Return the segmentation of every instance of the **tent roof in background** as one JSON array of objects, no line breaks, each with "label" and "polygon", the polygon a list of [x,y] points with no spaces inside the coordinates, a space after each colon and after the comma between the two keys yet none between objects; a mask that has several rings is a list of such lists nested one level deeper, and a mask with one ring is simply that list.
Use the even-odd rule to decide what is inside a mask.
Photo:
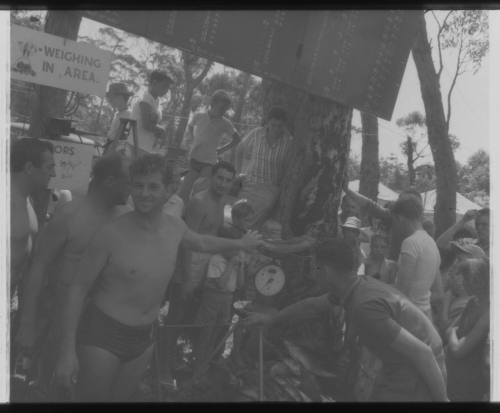
[{"label": "tent roof in background", "polygon": [[[456,210],[457,214],[464,215],[468,210],[473,209],[481,209],[481,207],[457,192],[457,205]],[[434,208],[436,201],[436,190],[431,190],[426,192],[421,193],[424,206],[424,213],[434,213]]]},{"label": "tent roof in background", "polygon": [[[395,201],[397,200],[399,195],[397,193],[381,183],[379,183],[378,188],[378,199],[384,201]],[[356,192],[359,192],[359,185],[360,181],[358,180],[354,180],[349,182],[349,189]]]}]

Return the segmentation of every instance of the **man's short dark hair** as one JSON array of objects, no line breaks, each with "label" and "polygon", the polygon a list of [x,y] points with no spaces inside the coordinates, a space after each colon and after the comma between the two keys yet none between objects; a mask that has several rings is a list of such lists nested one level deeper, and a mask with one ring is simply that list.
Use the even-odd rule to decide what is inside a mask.
[{"label": "man's short dark hair", "polygon": [[273,106],[268,112],[266,118],[266,122],[264,123],[268,123],[271,119],[274,119],[282,121],[286,123],[288,118],[287,110],[282,107],[278,106]]},{"label": "man's short dark hair", "polygon": [[248,217],[254,214],[255,213],[254,209],[250,203],[245,199],[241,199],[236,202],[233,205],[231,209],[231,217],[234,219],[243,219]]},{"label": "man's short dark hair", "polygon": [[34,138],[24,138],[16,141],[12,144],[10,152],[10,169],[12,173],[22,172],[27,162],[31,162],[35,167],[40,168],[43,162],[42,153],[47,152],[54,153],[53,145],[49,142]]},{"label": "man's short dark hair", "polygon": [[149,83],[155,82],[159,82],[168,81],[169,83],[173,83],[173,81],[171,77],[164,71],[155,70],[150,73],[149,79]]},{"label": "man's short dark hair", "polygon": [[132,162],[130,166],[130,175],[131,179],[136,176],[142,176],[149,175],[155,173],[160,173],[162,177],[163,184],[166,186],[170,185],[173,181],[173,171],[162,156],[157,154],[146,154],[139,157]]},{"label": "man's short dark hair", "polygon": [[413,187],[409,187],[409,188],[404,189],[401,194],[412,195],[422,202],[422,196],[418,191],[417,189]]},{"label": "man's short dark hair", "polygon": [[486,208],[481,209],[477,212],[476,219],[483,217],[488,217],[489,219],[490,214],[490,210],[487,206]]},{"label": "man's short dark hair", "polygon": [[454,241],[463,238],[475,238],[475,234],[468,228],[465,227],[460,229],[455,232],[452,238]]},{"label": "man's short dark hair", "polygon": [[92,177],[92,181],[94,184],[98,184],[102,183],[105,179],[111,176],[114,177],[119,177],[123,175],[123,158],[118,154],[114,153],[112,154],[106,155],[97,160],[93,166],[91,175]]},{"label": "man's short dark hair", "polygon": [[345,240],[336,238],[333,238],[324,240],[317,245],[315,249],[316,257],[317,261],[327,265],[334,269],[344,273],[351,273],[355,272],[359,264],[356,250]]},{"label": "man's short dark hair", "polygon": [[212,167],[212,175],[215,175],[219,169],[222,169],[231,172],[235,177],[236,173],[236,171],[235,166],[230,163],[226,161],[220,160],[219,159]]},{"label": "man's short dark hair", "polygon": [[423,215],[423,208],[422,203],[412,196],[412,197],[397,200],[393,206],[391,211],[393,215],[400,216],[413,221],[420,220]]}]

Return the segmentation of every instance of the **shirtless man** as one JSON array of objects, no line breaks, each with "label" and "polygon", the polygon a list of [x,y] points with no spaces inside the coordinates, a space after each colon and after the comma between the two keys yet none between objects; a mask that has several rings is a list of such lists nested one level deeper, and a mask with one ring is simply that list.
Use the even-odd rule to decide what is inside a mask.
[{"label": "shirtless man", "polygon": [[29,353],[32,349],[42,324],[39,316],[40,304],[47,304],[47,300],[40,300],[44,290],[43,285],[48,279],[51,310],[49,315],[51,326],[47,358],[43,357],[47,375],[52,372],[54,354],[53,349],[58,340],[60,321],[60,310],[76,268],[93,235],[114,216],[115,206],[126,202],[129,192],[128,171],[129,161],[114,153],[99,159],[94,166],[92,173],[92,182],[86,197],[63,205],[44,229],[40,236],[30,269],[25,281],[23,306],[21,310],[20,328],[16,338],[17,345],[24,351]]},{"label": "shirtless man", "polygon": [[35,213],[28,198],[38,191],[47,188],[50,178],[55,176],[55,165],[53,157],[53,146],[48,142],[26,137],[12,144],[10,157],[11,181],[11,228],[10,239],[11,257],[10,264],[11,271],[10,287],[13,295],[28,261],[33,241],[32,236],[37,229],[37,222]]},{"label": "shirtless man", "polygon": [[[163,205],[171,194],[172,175],[160,155],[147,154],[133,162],[130,168],[131,189],[135,210],[121,216],[101,229],[92,240],[71,284],[64,309],[63,339],[55,376],[58,383],[68,388],[77,375],[76,398],[80,401],[125,401],[130,399],[145,371],[153,349],[151,336],[153,324],[158,317],[163,298],[174,268],[178,248],[181,243],[194,250],[213,253],[242,249],[251,251],[262,243],[257,234],[249,233],[239,240],[231,240],[193,233],[179,218],[162,212]],[[89,301],[84,310],[84,299],[90,291]]]},{"label": "shirtless man", "polygon": [[[194,195],[189,202],[186,209],[185,222],[191,230],[201,234],[217,235],[223,226],[225,197],[231,188],[235,175],[235,168],[227,162],[219,161],[212,168],[212,174],[209,188]],[[170,289],[169,311],[166,320],[166,324],[180,324],[189,323],[193,320],[196,313],[198,303],[196,299],[199,294],[206,275],[211,254],[199,253],[184,249],[180,250],[180,261]],[[176,329],[167,327],[163,332],[165,336],[161,341],[165,340],[165,345],[162,349],[164,354],[167,358],[166,365],[162,362],[162,366],[166,367],[166,372],[162,374],[164,383],[171,384],[176,342],[180,332]]]}]

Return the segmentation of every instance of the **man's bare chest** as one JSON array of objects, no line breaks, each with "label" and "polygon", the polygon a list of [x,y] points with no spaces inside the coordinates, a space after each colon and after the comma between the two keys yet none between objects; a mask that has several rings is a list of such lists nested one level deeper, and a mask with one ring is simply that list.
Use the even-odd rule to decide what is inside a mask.
[{"label": "man's bare chest", "polygon": [[119,244],[112,248],[112,252],[108,262],[107,272],[116,279],[129,282],[144,282],[149,281],[153,282],[164,279],[172,273],[177,254],[178,241],[171,239],[153,238],[148,240],[142,239],[129,240],[120,242]]}]

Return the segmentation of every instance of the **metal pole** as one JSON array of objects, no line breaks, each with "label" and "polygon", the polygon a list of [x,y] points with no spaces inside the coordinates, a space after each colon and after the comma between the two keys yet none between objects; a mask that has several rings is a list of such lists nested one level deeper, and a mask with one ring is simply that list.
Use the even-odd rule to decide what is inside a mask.
[{"label": "metal pole", "polygon": [[259,331],[259,401],[264,401],[264,392],[263,383],[264,379],[263,352],[263,328],[260,328]]}]

